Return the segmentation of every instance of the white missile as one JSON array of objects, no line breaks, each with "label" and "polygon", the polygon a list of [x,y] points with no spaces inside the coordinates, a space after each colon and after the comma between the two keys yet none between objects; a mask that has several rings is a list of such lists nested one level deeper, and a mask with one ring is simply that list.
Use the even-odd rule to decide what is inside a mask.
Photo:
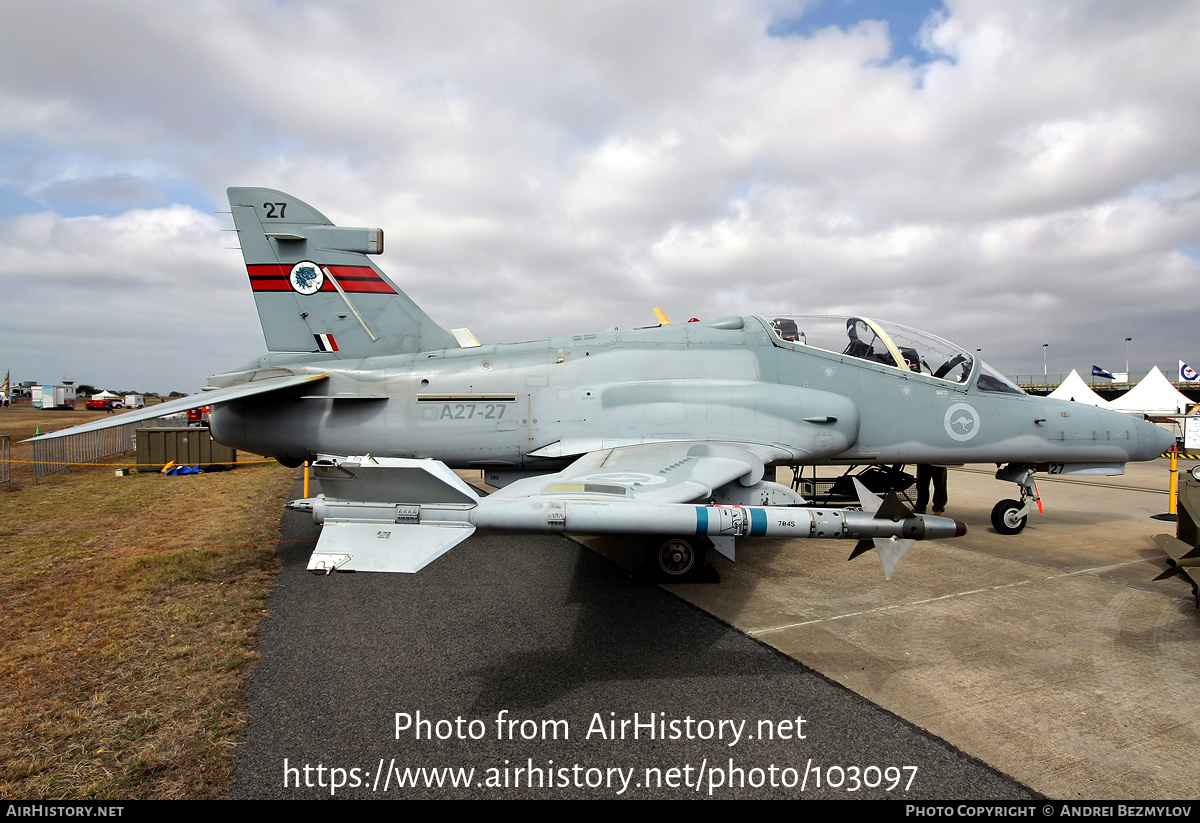
[{"label": "white missile", "polygon": [[378,466],[403,481],[390,486],[375,476],[358,490],[369,488],[380,497],[414,497],[427,501],[437,496],[430,491],[444,484],[446,502],[403,503],[329,498],[324,495],[290,502],[289,509],[309,511],[324,530],[308,567],[315,571],[383,570],[415,572],[463,540],[477,528],[563,532],[684,535],[714,538],[765,537],[876,540],[887,577],[913,540],[955,537],[965,533],[966,525],[954,519],[913,514],[892,496],[882,501],[860,486],[859,491],[864,511],[837,508],[621,502],[615,503],[568,494],[561,497],[483,498],[442,465],[433,461],[395,460]]},{"label": "white missile", "polygon": [[831,508],[730,506],[671,504],[612,503],[569,500],[482,500],[473,506],[461,504],[428,504],[410,505],[330,499],[320,496],[288,503],[290,509],[310,511],[319,525],[329,520],[375,522],[397,525],[470,526],[475,528],[586,533],[681,534],[710,536],[863,539],[896,537],[917,540],[955,537],[965,533],[965,524],[949,518],[912,514],[902,517],[879,517],[868,512]]}]

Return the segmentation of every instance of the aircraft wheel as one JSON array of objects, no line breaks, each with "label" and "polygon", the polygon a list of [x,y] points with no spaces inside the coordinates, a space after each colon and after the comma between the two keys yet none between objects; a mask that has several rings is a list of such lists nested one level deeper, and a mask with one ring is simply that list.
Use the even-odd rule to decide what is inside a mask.
[{"label": "aircraft wheel", "polygon": [[703,564],[704,550],[694,538],[682,537],[668,537],[652,536],[648,545],[648,561],[664,581],[679,581],[687,579],[699,572]]},{"label": "aircraft wheel", "polygon": [[1029,515],[1017,516],[1023,505],[1018,501],[1009,499],[999,501],[992,510],[991,517],[992,525],[999,534],[1010,535],[1019,533],[1025,528]]}]

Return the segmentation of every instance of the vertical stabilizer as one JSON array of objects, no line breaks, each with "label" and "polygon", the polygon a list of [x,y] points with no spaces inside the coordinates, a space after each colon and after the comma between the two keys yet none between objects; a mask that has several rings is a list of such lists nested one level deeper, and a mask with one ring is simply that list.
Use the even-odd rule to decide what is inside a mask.
[{"label": "vertical stabilizer", "polygon": [[272,351],[307,352],[320,351],[341,358],[459,348],[455,336],[439,326],[366,257],[383,251],[383,229],[337,227],[313,207],[290,195],[272,189],[232,187],[227,193],[268,349]]}]

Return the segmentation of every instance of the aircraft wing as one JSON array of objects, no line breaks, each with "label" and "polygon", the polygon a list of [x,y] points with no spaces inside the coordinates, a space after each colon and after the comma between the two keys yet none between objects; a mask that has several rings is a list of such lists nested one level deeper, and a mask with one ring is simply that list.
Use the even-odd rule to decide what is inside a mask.
[{"label": "aircraft wing", "polygon": [[102,430],[144,420],[152,419],[205,406],[210,406],[251,396],[309,384],[328,379],[325,375],[318,374],[270,378],[208,391],[129,412],[124,412],[95,421],[54,432],[46,433],[30,440],[44,440]]},{"label": "aircraft wing", "polygon": [[[316,462],[316,474],[329,498],[292,502],[289,507],[312,511],[325,526],[308,566],[311,571],[349,570],[416,572],[470,535],[477,528],[550,528],[558,531],[567,525],[566,507],[572,507],[571,522],[580,524],[580,531],[642,531],[664,526],[662,515],[670,509],[696,531],[696,507],[668,505],[708,500],[716,490],[731,485],[745,487],[760,505],[773,502],[793,503],[801,499],[784,487],[762,482],[766,463],[791,457],[790,451],[764,445],[687,441],[638,444],[586,453],[561,472],[521,479],[481,499],[450,470],[437,461],[363,457]],[[716,536],[714,543],[732,560],[733,538]],[[564,513],[558,521],[551,511]]]},{"label": "aircraft wing", "polygon": [[489,499],[496,500],[536,497],[554,497],[647,503],[686,503],[709,498],[715,490],[737,481],[742,487],[758,487],[763,479],[766,465],[774,461],[789,459],[792,452],[777,447],[754,444],[696,441],[646,443],[596,451],[584,455],[561,472],[518,480],[492,494]]},{"label": "aircraft wing", "polygon": [[881,552],[887,577],[912,540],[955,536],[965,533],[966,526],[949,518],[916,516],[894,500],[879,501],[866,493],[871,511],[802,508],[803,499],[786,486],[763,479],[767,464],[793,459],[792,452],[779,447],[752,443],[682,441],[636,444],[588,453],[560,472],[521,479],[482,498],[442,463],[430,460],[365,456],[321,459],[314,464],[324,494],[288,503],[290,509],[310,512],[324,528],[308,567],[312,571],[353,570],[416,572],[480,528],[561,532],[699,536],[732,561],[736,537],[855,538],[887,542],[888,558]]}]

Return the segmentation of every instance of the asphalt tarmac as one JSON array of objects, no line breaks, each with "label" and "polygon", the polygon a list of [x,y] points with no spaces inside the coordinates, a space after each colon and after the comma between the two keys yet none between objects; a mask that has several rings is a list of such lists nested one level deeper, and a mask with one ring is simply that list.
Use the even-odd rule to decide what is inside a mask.
[{"label": "asphalt tarmac", "polygon": [[318,532],[309,515],[288,512],[282,519],[282,571],[274,584],[250,687],[249,718],[236,758],[232,798],[613,798],[906,798],[1017,799],[1036,797],[1027,787],[785,655],[564,537],[543,534],[479,533],[416,575],[358,574],[311,575],[304,568]]}]

